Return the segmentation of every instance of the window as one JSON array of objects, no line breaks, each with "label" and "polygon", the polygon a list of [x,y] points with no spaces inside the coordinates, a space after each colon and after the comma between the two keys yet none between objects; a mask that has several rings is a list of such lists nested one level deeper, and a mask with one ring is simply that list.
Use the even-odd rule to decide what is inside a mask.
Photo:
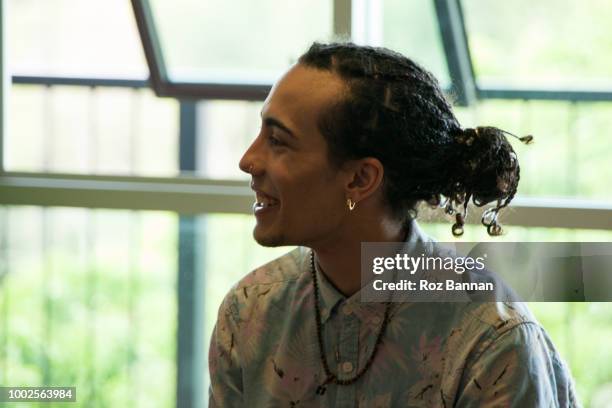
[{"label": "window", "polygon": [[[456,112],[463,126],[494,125],[520,135],[532,132],[536,144],[515,146],[521,162],[521,185],[515,206],[503,215],[508,241],[612,241],[612,191],[607,159],[612,152],[606,136],[611,127],[612,93],[603,85],[609,82],[610,29],[603,23],[611,8],[604,2],[539,4],[480,1],[319,0],[297,4],[271,0],[254,2],[132,0],[151,11],[150,29],[158,43],[165,73],[160,90],[148,67],[133,10],[127,1],[3,0],[3,18],[9,23],[3,43],[9,50],[0,67],[13,81],[1,97],[8,108],[6,132],[0,137],[0,382],[30,384],[65,382],[76,385],[80,395],[101,405],[168,405],[206,399],[206,350],[220,301],[231,285],[252,268],[291,249],[261,249],[252,240],[251,193],[236,163],[259,129],[259,111],[269,85],[315,40],[326,41],[344,37],[351,28],[353,41],[397,49],[431,70],[454,98],[459,88],[474,93]],[[601,339],[610,334],[610,304],[532,304],[532,308],[570,364],[585,405],[604,399],[612,359]],[[451,240],[450,223],[422,211],[424,230],[441,240]],[[490,240],[480,225],[467,225],[464,240]],[[441,29],[439,21],[453,24],[453,30]],[[580,336],[586,329],[601,336]]]},{"label": "window", "polygon": [[13,39],[9,43],[7,66],[10,72],[19,75],[90,77],[113,78],[113,77],[146,79],[148,72],[129,2],[122,0],[93,0],[86,2],[76,2],[72,0],[55,0],[40,2],[33,0],[5,0],[8,17],[8,37]]},{"label": "window", "polygon": [[11,171],[70,173],[77,174],[109,174],[151,176],[175,176],[178,172],[178,103],[174,100],[156,98],[150,90],[114,87],[17,85],[12,86],[9,107],[11,117],[5,142],[5,168]]},{"label": "window", "polygon": [[611,55],[612,46],[608,40],[609,36],[608,20],[612,12],[612,5],[605,1],[577,2],[569,0],[532,2],[525,0],[510,2],[494,2],[483,0],[462,0],[470,46],[473,58],[476,76],[479,84],[510,87],[554,89],[558,88],[581,89],[608,87],[612,85]]},{"label": "window", "polygon": [[150,4],[170,79],[174,81],[237,82],[253,82],[272,83],[300,54],[313,40],[328,41],[332,34],[332,2],[328,0],[317,0],[306,2],[281,2],[274,0],[229,2],[220,0],[207,1],[187,0],[172,3],[162,0],[152,0]]}]

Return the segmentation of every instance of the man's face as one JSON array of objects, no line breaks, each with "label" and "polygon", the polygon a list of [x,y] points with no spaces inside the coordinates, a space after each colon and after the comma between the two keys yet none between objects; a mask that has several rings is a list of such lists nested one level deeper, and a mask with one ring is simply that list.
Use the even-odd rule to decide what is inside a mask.
[{"label": "man's face", "polygon": [[240,161],[240,168],[252,176],[252,187],[256,192],[257,200],[254,210],[257,223],[253,233],[256,241],[265,246],[296,245],[310,246],[333,239],[341,231],[346,212],[344,185],[347,177],[346,173],[333,169],[328,160],[327,143],[317,127],[320,116],[345,92],[345,86],[341,79],[329,72],[306,67],[298,64],[289,70],[272,89],[263,105],[261,130]]}]

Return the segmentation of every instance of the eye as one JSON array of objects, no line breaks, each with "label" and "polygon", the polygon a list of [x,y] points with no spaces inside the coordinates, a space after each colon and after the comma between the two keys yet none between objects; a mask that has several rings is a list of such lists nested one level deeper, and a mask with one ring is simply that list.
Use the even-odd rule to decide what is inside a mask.
[{"label": "eye", "polygon": [[269,144],[270,145],[274,147],[280,146],[284,146],[285,145],[281,140],[274,136],[275,135],[270,134],[267,139]]}]

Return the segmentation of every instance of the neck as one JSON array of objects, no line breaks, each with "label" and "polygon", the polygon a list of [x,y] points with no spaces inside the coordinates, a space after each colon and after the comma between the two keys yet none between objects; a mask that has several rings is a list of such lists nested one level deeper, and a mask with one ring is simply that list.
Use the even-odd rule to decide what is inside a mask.
[{"label": "neck", "polygon": [[383,221],[384,222],[370,224],[366,223],[362,224],[365,228],[353,228],[345,234],[343,238],[336,239],[333,243],[318,245],[312,247],[315,254],[315,261],[328,280],[344,295],[349,297],[361,289],[361,242],[403,242],[406,238],[408,232],[403,229],[401,223],[397,222]]}]

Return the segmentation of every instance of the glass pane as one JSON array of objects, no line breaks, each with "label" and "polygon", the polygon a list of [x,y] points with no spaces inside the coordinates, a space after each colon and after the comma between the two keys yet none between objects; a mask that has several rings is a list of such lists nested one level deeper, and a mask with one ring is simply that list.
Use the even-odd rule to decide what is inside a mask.
[{"label": "glass pane", "polygon": [[[176,214],[162,212],[18,207],[0,207],[0,368],[0,384],[65,384],[77,386],[80,401],[87,401],[87,406],[122,406],[166,407],[175,405],[176,379],[176,356],[178,249],[179,220]],[[193,253],[205,262],[197,268],[204,273],[203,290],[205,337],[201,345],[206,357],[210,338],[222,299],[236,282],[255,268],[293,249],[293,247],[264,248],[253,242],[252,233],[255,221],[251,215],[218,215],[194,217],[195,234],[187,234],[194,242],[182,241],[181,246],[200,245]],[[205,379],[201,392],[207,394],[208,369],[205,364],[201,369]]]},{"label": "glass pane", "polygon": [[419,63],[434,74],[444,88],[450,86],[450,81],[433,2],[424,1],[386,0],[380,1],[362,0],[353,2],[353,38],[359,43],[386,47],[399,52]]},{"label": "glass pane", "polygon": [[158,176],[172,176],[178,173],[178,103],[175,99],[156,98],[149,89],[137,90],[126,88],[55,86],[47,87],[35,85],[14,85],[11,90],[9,102],[10,118],[7,136],[5,140],[5,166],[8,171],[40,171],[91,174],[112,174]]},{"label": "glass pane", "polygon": [[[83,400],[101,406],[170,406],[174,404],[176,371],[175,360],[177,241],[178,217],[171,213],[25,207],[0,207],[0,367],[0,383],[40,384],[75,384]],[[541,303],[530,305],[570,366],[580,393],[586,403],[600,398],[609,379],[612,357],[604,342],[612,331],[610,303]],[[269,249],[258,246],[252,239],[253,217],[244,215],[210,215],[199,217],[196,236],[204,241],[203,254],[205,323],[205,356],[220,302],[232,285],[254,268],[289,251],[291,247]],[[570,240],[612,240],[612,232],[510,227],[504,239],[511,241]],[[426,232],[441,240],[451,239],[449,225],[421,223]],[[466,228],[465,240],[481,240],[483,228],[479,225]],[[207,392],[207,368],[202,367],[206,378],[202,391]],[[586,329],[597,336],[580,336]]]},{"label": "glass pane", "polygon": [[[217,313],[223,299],[234,284],[254,269],[290,251],[296,247],[265,248],[258,245],[252,238],[252,232],[256,222],[252,215],[216,215],[199,216],[200,235],[211,238],[205,240],[205,290],[204,294],[205,306],[205,356],[208,356],[209,341],[217,318]],[[207,392],[209,381],[208,370],[206,370],[204,390]],[[232,245],[226,245],[229,241]]]},{"label": "glass pane", "polygon": [[[612,334],[612,303],[597,303],[593,302],[577,303],[562,303],[538,302],[528,304],[540,323],[544,326],[561,355],[568,364],[575,381],[579,397],[584,406],[605,407],[609,402],[609,382],[612,377],[612,350],[608,344]],[[466,226],[464,236],[459,239],[453,237],[451,231],[452,220],[447,223],[420,223],[423,231],[442,242],[462,241],[471,242],[612,242],[612,231],[540,228],[528,228],[509,225],[505,227],[506,233],[501,237],[490,237],[483,226],[470,224]],[[426,217],[425,210],[421,215]],[[588,337],[583,335],[589,333]]]},{"label": "glass pane", "polygon": [[[534,134],[536,143],[527,146],[510,138],[521,162],[521,180],[519,186],[519,195],[535,197],[571,197],[600,200],[612,200],[612,173],[608,172],[608,158],[612,153],[612,146],[601,129],[612,128],[612,103],[580,103],[540,101],[509,101],[487,100],[471,108],[455,108],[456,112],[463,127],[472,127],[482,125],[493,125],[517,134]],[[238,161],[258,132],[261,102],[242,102],[208,101],[198,104],[198,172],[205,177],[227,179],[248,179],[247,175],[239,170]]]},{"label": "glass pane", "polygon": [[533,144],[525,145],[511,138],[509,139],[518,155],[521,166],[521,178],[518,192],[521,196],[544,197],[569,197],[602,200],[612,200],[612,174],[609,170],[609,160],[612,150],[608,135],[602,129],[612,129],[612,103],[605,102],[591,103],[576,103],[560,101],[511,101],[487,100],[472,108],[456,108],[463,127],[470,127],[488,125],[496,126],[518,135],[533,134],[535,139]]},{"label": "glass pane", "polygon": [[271,83],[306,50],[309,44],[316,40],[328,41],[332,33],[332,0],[316,0],[300,2],[289,2],[278,0],[262,0],[255,2],[247,0],[235,1],[213,0],[208,1],[194,0],[167,1],[163,0],[151,0],[155,23],[162,46],[164,56],[171,79],[177,81],[238,82],[258,82]]},{"label": "glass pane", "polygon": [[554,343],[569,366],[576,381],[576,388],[581,401],[585,407],[602,408],[610,405],[610,380],[612,376],[612,350],[609,346],[609,340],[612,336],[612,303],[533,303],[529,306],[550,335]]},{"label": "glass pane", "polygon": [[8,0],[7,10],[8,34],[8,69],[12,74],[27,75],[147,78],[148,72],[130,3],[126,0],[43,0]]},{"label": "glass pane", "polygon": [[[612,304],[608,303],[537,303],[530,306],[549,333],[562,356],[569,363],[581,396],[587,402],[605,390],[612,364],[612,354],[607,351],[605,340],[612,330]],[[202,235],[209,238],[205,240],[205,298],[206,322],[206,356],[209,341],[217,316],[217,312],[223,298],[233,285],[254,268],[291,250],[293,247],[263,248],[255,244],[251,236],[254,221],[252,216],[240,215],[210,215],[199,217],[201,225],[199,230]],[[612,232],[535,228],[509,227],[508,234],[500,239],[512,241],[612,241]],[[424,223],[420,224],[426,232],[443,241],[453,241],[449,225]],[[482,226],[478,225],[466,227],[464,241],[483,240],[490,240]],[[602,337],[588,339],[580,335],[591,324]],[[231,248],[224,243],[232,241]],[[583,351],[586,346],[589,350],[588,354]],[[206,375],[206,388],[208,385],[208,375]],[[599,361],[594,367],[592,361]]]},{"label": "glass pane", "polygon": [[260,118],[261,102],[208,101],[199,103],[197,111],[198,117],[197,143],[199,159],[198,164],[198,173],[207,178],[236,179],[246,179],[250,177],[239,169],[238,162],[248,147],[258,134],[260,126]]},{"label": "glass pane", "polygon": [[612,13],[612,2],[604,0],[583,1],[565,0],[550,0],[540,1],[520,0],[514,1],[462,0],[470,48],[479,85],[494,85],[530,87],[553,87],[576,88],[594,86],[612,86],[612,44],[609,40],[612,35],[610,20]]},{"label": "glass pane", "polygon": [[133,406],[154,407],[175,405],[176,373],[175,362],[176,336],[177,216],[170,213],[27,207],[0,207],[0,368],[0,382],[4,385],[76,385],[79,406],[118,407]]},{"label": "glass pane", "polygon": [[[419,222],[420,225],[425,232],[439,241],[444,242],[462,241],[469,242],[612,242],[612,231],[606,230],[591,230],[552,228],[523,227],[503,224],[503,211],[500,220],[504,226],[504,234],[500,237],[492,237],[487,234],[486,228],[479,223],[475,224],[466,224],[464,235],[460,238],[456,238],[452,235],[451,227],[455,221],[452,217],[448,218],[448,223],[441,223]],[[433,211],[437,214],[441,213],[441,209],[431,210],[428,208],[423,208],[419,213],[419,219],[427,220],[427,215]],[[474,220],[474,216],[468,215],[468,221]],[[512,211],[512,204],[509,205],[508,211]]]}]

